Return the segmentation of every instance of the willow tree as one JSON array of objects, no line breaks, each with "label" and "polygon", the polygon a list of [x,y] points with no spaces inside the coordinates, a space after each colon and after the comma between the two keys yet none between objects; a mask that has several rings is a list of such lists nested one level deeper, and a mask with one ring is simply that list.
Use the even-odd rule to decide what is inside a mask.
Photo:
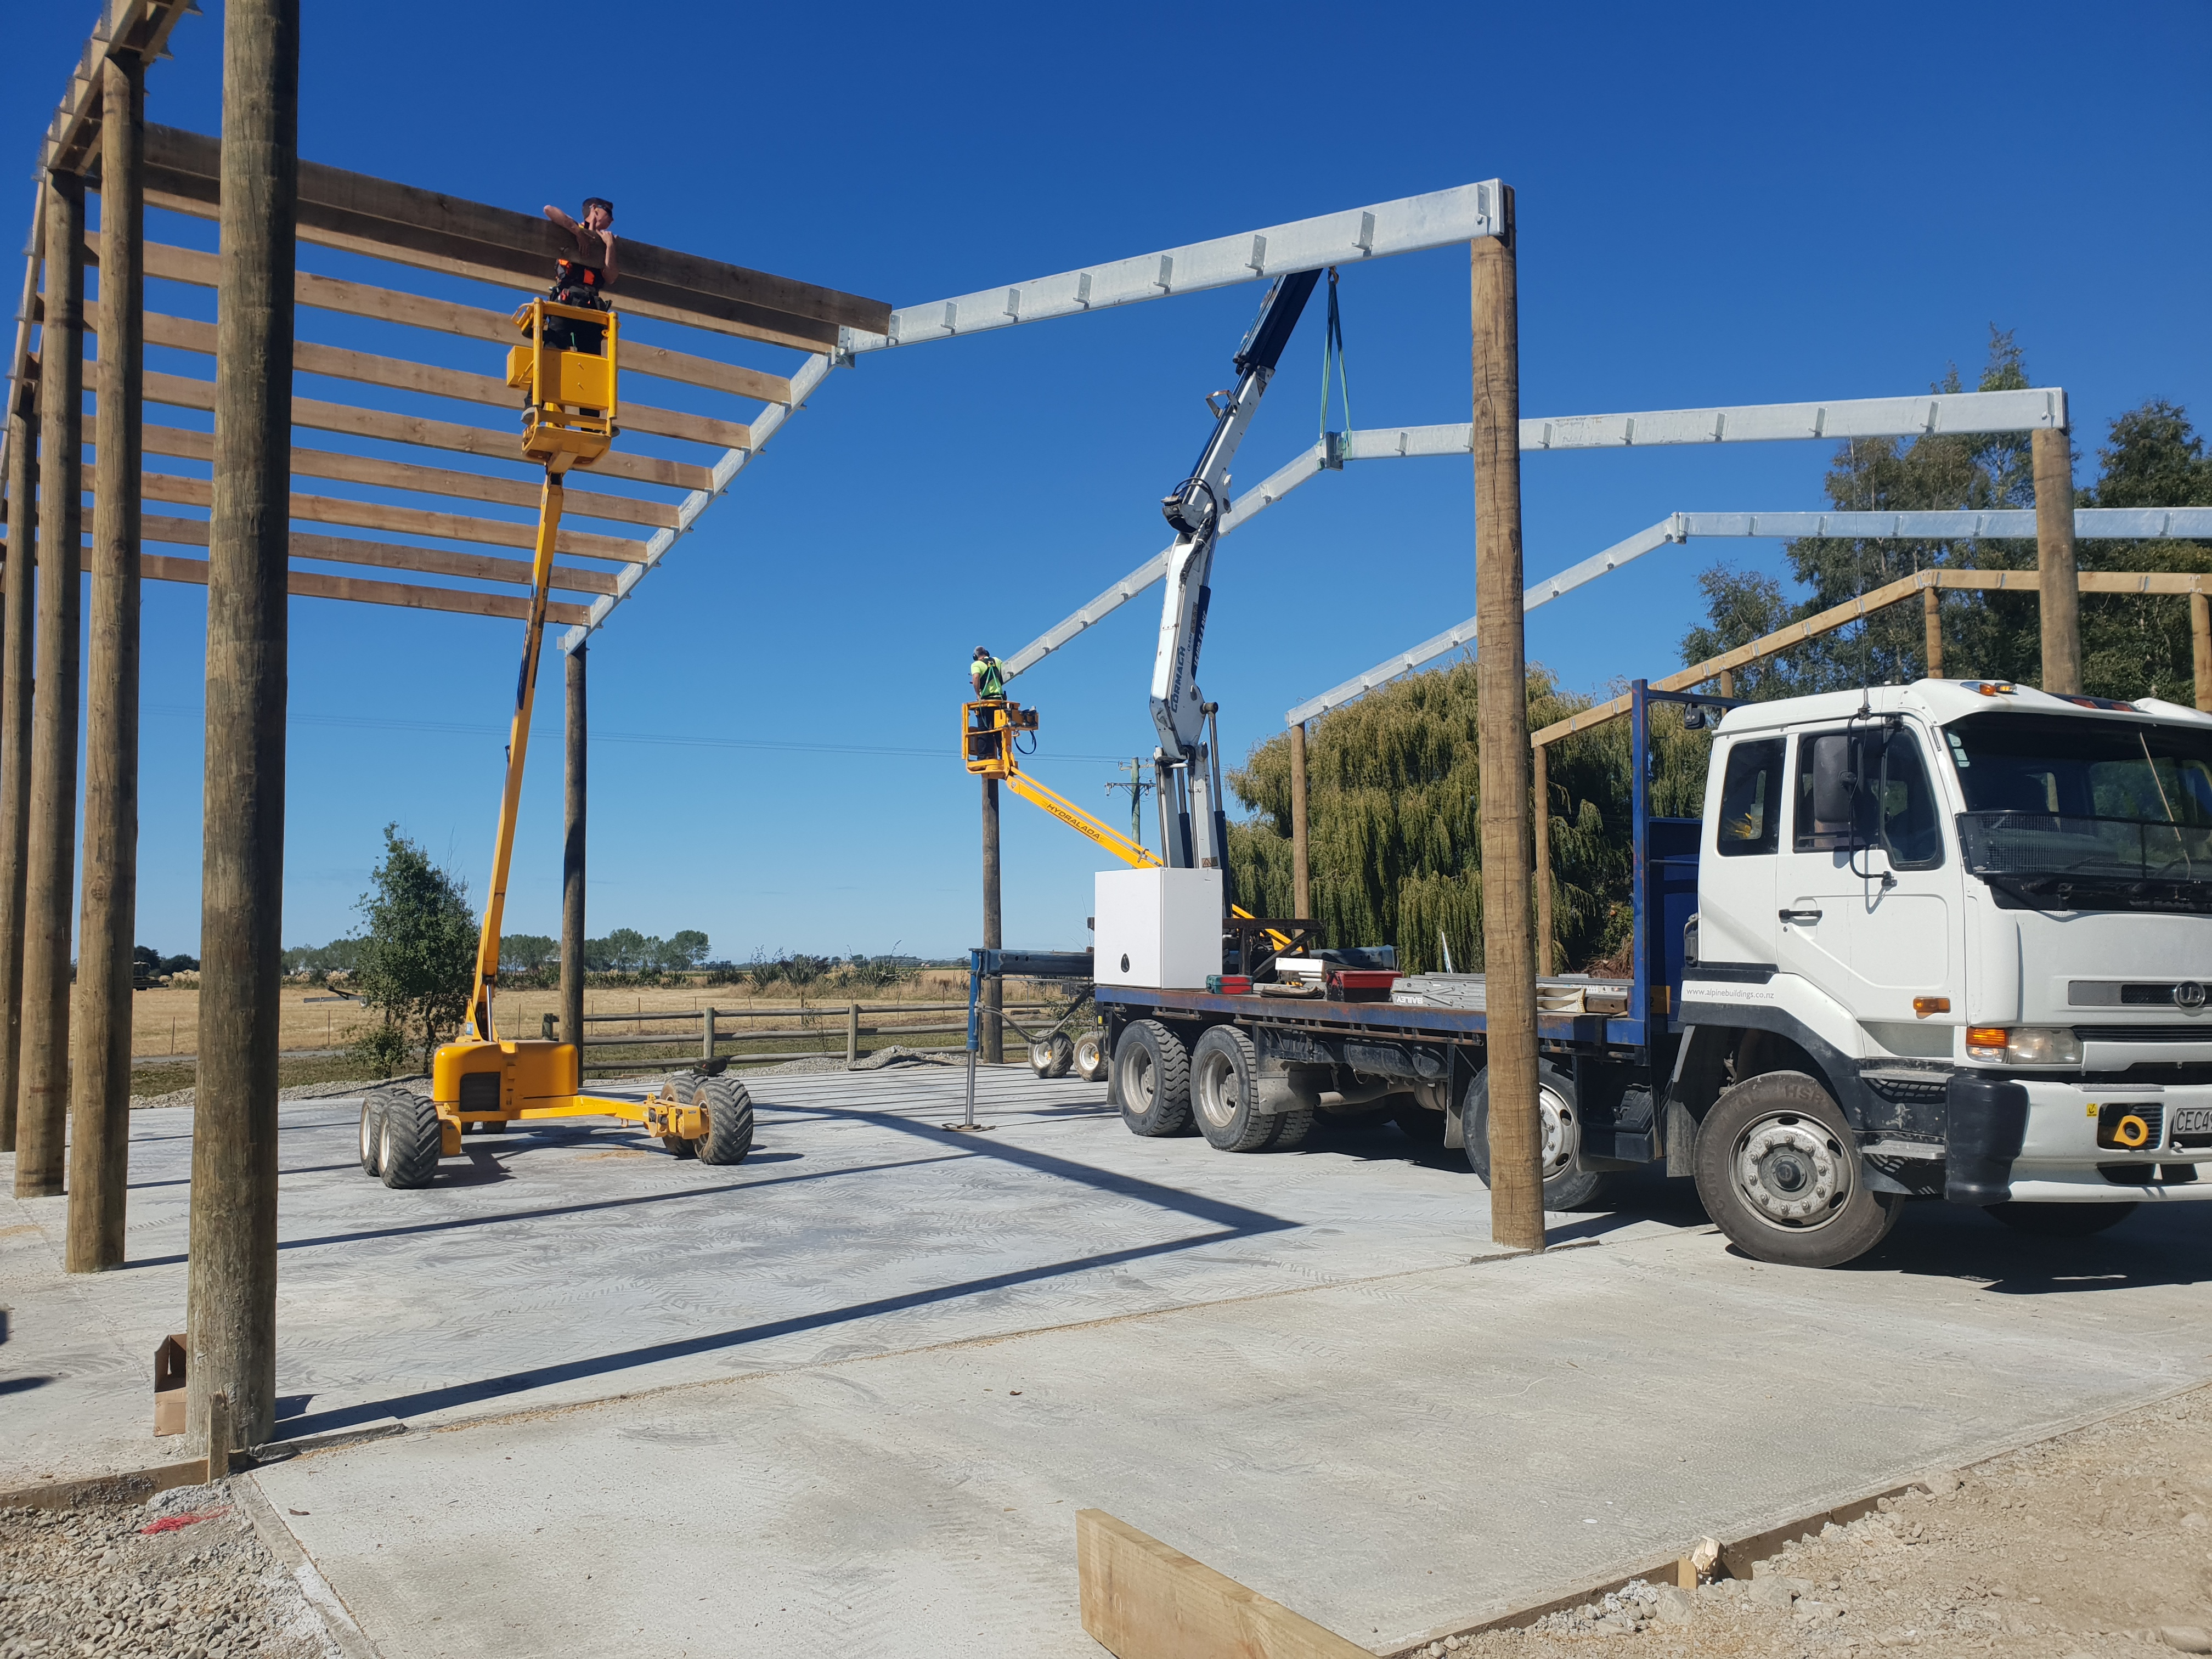
[{"label": "willow tree", "polygon": [[[1407,972],[1441,969],[1447,948],[1453,966],[1466,971],[1482,967],[1477,679],[1471,658],[1404,678],[1311,723],[1308,744],[1310,866],[1314,918],[1328,945],[1393,945]],[[1580,968],[1616,955],[1628,935],[1630,732],[1619,720],[1552,746],[1548,767],[1557,959]],[[1288,733],[1259,744],[1229,781],[1253,817],[1231,826],[1229,854],[1239,900],[1259,915],[1292,915]],[[1653,810],[1694,815],[1702,799],[1705,738],[1663,711],[1654,724],[1661,764]],[[1589,707],[1590,699],[1562,691],[1547,672],[1536,667],[1527,680],[1532,730]]]}]

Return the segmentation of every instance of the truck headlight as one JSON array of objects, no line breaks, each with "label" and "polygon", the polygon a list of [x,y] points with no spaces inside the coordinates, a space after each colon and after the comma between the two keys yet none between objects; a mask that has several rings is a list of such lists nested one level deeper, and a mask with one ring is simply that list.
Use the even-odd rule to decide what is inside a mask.
[{"label": "truck headlight", "polygon": [[1969,1027],[1966,1032],[1968,1057],[1980,1060],[2035,1066],[2079,1065],[2083,1058],[2081,1041],[2069,1027]]}]

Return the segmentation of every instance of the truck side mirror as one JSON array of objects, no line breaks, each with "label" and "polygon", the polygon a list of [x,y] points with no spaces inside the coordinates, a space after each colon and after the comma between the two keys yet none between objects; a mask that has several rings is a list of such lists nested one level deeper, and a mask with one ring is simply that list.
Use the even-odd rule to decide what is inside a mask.
[{"label": "truck side mirror", "polygon": [[1854,824],[1857,781],[1852,771],[1850,736],[1838,733],[1814,738],[1812,763],[1814,817],[1820,831],[1832,833],[1847,833]]}]

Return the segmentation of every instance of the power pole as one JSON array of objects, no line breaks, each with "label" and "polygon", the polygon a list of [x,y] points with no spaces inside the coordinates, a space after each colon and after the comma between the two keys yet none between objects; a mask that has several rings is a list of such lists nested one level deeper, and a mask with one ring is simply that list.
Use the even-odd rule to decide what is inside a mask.
[{"label": "power pole", "polygon": [[1139,848],[1143,847],[1141,805],[1143,794],[1155,787],[1142,778],[1142,770],[1145,764],[1141,758],[1133,758],[1126,766],[1131,775],[1129,782],[1108,782],[1103,787],[1107,791],[1125,790],[1130,792],[1132,818],[1131,838]]}]

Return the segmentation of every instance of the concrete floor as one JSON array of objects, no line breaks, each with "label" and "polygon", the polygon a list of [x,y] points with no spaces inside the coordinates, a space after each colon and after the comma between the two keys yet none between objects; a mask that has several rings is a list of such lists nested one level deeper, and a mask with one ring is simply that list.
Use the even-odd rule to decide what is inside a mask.
[{"label": "concrete floor", "polygon": [[[1224,1158],[1194,1139],[1141,1142],[1121,1130],[1096,1085],[987,1074],[981,1135],[953,1135],[960,1076],[939,1070],[756,1079],[761,1149],[738,1170],[678,1163],[621,1130],[472,1141],[428,1192],[390,1193],[355,1170],[350,1105],[285,1109],[280,1304],[284,1432],[299,1436],[401,1419],[409,1434],[269,1467],[257,1479],[389,1659],[545,1644],[667,1656],[843,1646],[854,1654],[1097,1654],[1075,1620],[1073,1510],[1097,1505],[1378,1650],[1575,1584],[1705,1532],[1739,1533],[2041,1431],[2212,1377],[2212,1316],[2196,1283],[2212,1271],[2212,1210],[2165,1208],[2069,1247],[2028,1242],[1974,1214],[1916,1206],[1879,1254],[1828,1274],[1759,1267],[1728,1252],[1680,1184],[1639,1177],[1616,1213],[1554,1218],[1553,1239],[1593,1245],[1528,1261],[1490,1251],[1486,1195],[1454,1155],[1420,1156],[1394,1128],[1325,1139],[1299,1155]],[[94,1279],[59,1275],[60,1200],[18,1205],[0,1224],[0,1295],[14,1310],[0,1368],[0,1484],[173,1456],[146,1432],[151,1348],[181,1322],[189,1116],[163,1111],[134,1124],[131,1267]]]}]

